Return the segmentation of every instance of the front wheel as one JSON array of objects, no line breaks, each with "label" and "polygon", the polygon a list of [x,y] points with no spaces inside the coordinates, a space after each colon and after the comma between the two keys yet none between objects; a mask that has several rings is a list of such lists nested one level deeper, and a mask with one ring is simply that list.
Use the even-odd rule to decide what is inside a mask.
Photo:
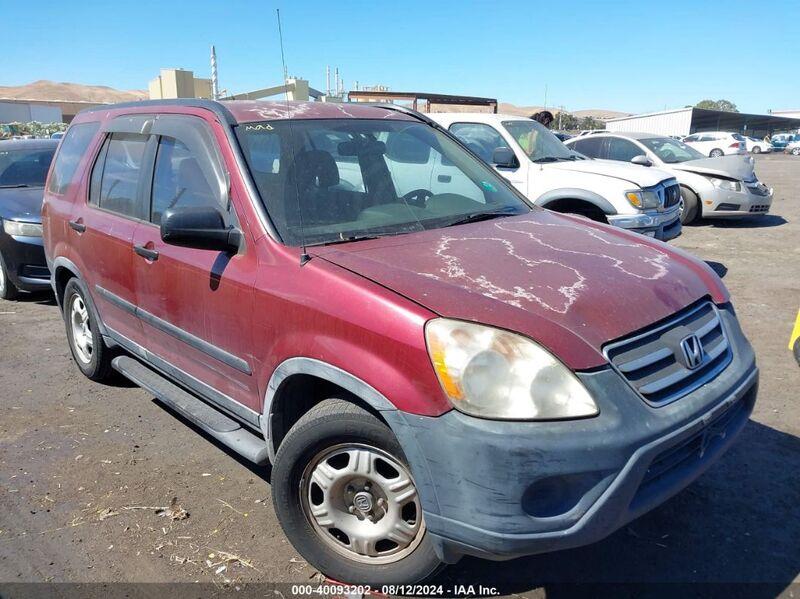
[{"label": "front wheel", "polygon": [[348,583],[377,585],[421,582],[443,567],[426,532],[419,493],[401,448],[390,429],[372,414],[348,401],[334,398],[318,403],[289,430],[278,451],[272,474],[273,500],[277,515],[288,538],[304,558],[329,578]]},{"label": "front wheel", "polygon": [[700,209],[699,199],[696,194],[687,188],[681,187],[680,221],[683,226],[691,223],[698,217]]},{"label": "front wheel", "polygon": [[112,353],[104,342],[98,326],[98,317],[89,301],[85,286],[78,279],[73,278],[65,286],[63,306],[68,341],[73,358],[81,371],[86,377],[94,381],[101,382],[111,379],[114,374],[111,365]]},{"label": "front wheel", "polygon": [[800,156],[800,147],[796,148],[794,148],[791,150],[791,154],[795,156]]},{"label": "front wheel", "polygon": [[9,277],[7,271],[2,255],[0,255],[0,299],[11,300],[17,299],[19,295],[19,291]]},{"label": "front wheel", "polygon": [[762,151],[760,147],[761,146],[754,146],[752,150],[752,153],[755,154],[760,154]]},{"label": "front wheel", "polygon": [[709,156],[712,157],[720,157],[724,155],[724,154],[723,150],[719,149],[714,149],[710,152]]}]

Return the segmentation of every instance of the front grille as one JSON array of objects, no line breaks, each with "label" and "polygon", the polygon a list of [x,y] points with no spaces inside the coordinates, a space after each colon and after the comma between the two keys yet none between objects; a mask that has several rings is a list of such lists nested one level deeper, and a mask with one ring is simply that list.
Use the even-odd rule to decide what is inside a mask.
[{"label": "front grille", "polygon": [[718,211],[736,211],[740,210],[741,206],[740,204],[728,203],[720,203],[715,210]]},{"label": "front grille", "polygon": [[[704,300],[670,318],[666,321],[643,330],[630,337],[608,344],[604,349],[604,354],[611,364],[646,402],[655,406],[661,406],[683,397],[715,377],[729,364],[732,358],[732,352],[718,311],[714,303]],[[690,368],[681,342],[693,335],[701,342],[702,350],[697,358],[698,364]]]},{"label": "front grille", "polygon": [[664,207],[667,208],[674,206],[678,204],[681,198],[680,188],[678,184],[673,184],[675,185],[670,185],[665,188],[664,197]]},{"label": "front grille", "polygon": [[752,205],[749,210],[749,212],[754,213],[767,213],[770,207],[769,205]]}]

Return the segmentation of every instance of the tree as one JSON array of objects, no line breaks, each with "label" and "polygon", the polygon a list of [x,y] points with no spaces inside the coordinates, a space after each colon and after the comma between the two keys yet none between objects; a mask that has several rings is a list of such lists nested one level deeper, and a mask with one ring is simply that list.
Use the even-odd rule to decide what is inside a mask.
[{"label": "tree", "polygon": [[698,108],[734,112],[739,112],[736,106],[733,102],[724,99],[716,100],[711,100],[707,99],[699,102],[694,106]]}]

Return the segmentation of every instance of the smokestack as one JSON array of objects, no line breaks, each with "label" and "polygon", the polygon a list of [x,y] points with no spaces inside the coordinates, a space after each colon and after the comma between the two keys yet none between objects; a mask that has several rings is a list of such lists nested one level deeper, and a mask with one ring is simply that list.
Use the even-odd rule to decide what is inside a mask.
[{"label": "smokestack", "polygon": [[330,97],[331,91],[330,70],[330,65],[326,66],[326,95]]},{"label": "smokestack", "polygon": [[338,96],[339,92],[339,87],[340,83],[339,76],[339,70],[337,66],[335,69],[335,85],[336,93]]},{"label": "smokestack", "polygon": [[219,89],[218,82],[217,63],[216,54],[214,44],[211,47],[211,73],[212,99],[216,100],[219,99]]}]

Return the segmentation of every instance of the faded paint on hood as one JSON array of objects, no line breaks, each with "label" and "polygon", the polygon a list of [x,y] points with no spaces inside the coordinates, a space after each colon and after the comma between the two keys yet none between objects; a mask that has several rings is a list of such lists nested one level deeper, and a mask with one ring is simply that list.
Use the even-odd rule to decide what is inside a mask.
[{"label": "faded paint on hood", "polygon": [[750,157],[739,155],[731,155],[712,158],[705,158],[672,164],[668,165],[675,169],[707,175],[717,175],[742,181],[751,181],[755,179],[754,166],[753,162]]},{"label": "faded paint on hood", "polygon": [[663,319],[708,294],[718,302],[727,301],[727,292],[718,277],[705,264],[662,243],[606,226],[537,209],[525,215],[380,239],[314,248],[315,254],[401,294],[441,316],[479,322],[519,332],[543,344],[573,369],[592,368],[606,363],[600,352],[603,344]]},{"label": "faded paint on hood", "polygon": [[657,168],[644,168],[640,166],[618,161],[595,159],[585,159],[587,160],[564,161],[543,164],[545,168],[551,168],[560,170],[595,174],[619,179],[643,188],[654,186],[667,179],[674,179],[673,175]]}]

